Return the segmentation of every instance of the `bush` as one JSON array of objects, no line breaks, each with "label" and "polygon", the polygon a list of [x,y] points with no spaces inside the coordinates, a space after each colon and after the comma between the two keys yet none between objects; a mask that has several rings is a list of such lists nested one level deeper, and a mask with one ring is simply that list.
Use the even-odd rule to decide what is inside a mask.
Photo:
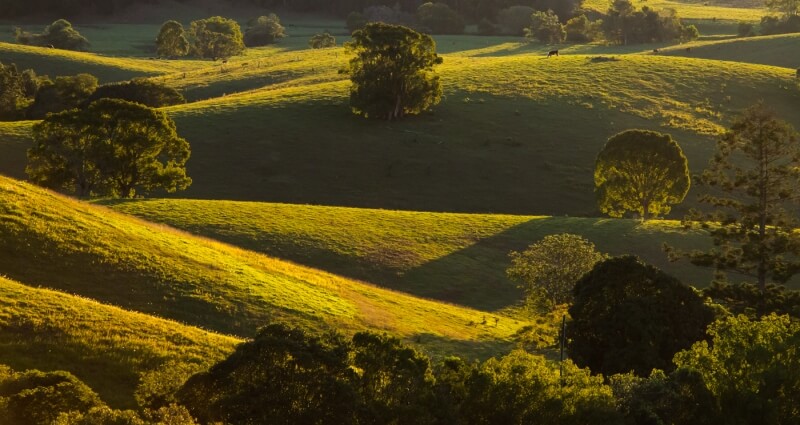
[{"label": "bush", "polygon": [[18,43],[43,47],[51,47],[60,49],[80,51],[85,51],[89,48],[89,43],[87,39],[78,33],[67,20],[59,19],[46,27],[42,33],[36,34],[25,32],[18,28],[15,29],[15,37]]},{"label": "bush", "polygon": [[739,21],[737,28],[737,35],[741,37],[751,37],[756,35],[755,27],[751,22],[743,21]]},{"label": "bush", "polygon": [[185,98],[176,90],[163,84],[153,81],[141,78],[137,78],[130,81],[120,83],[108,84],[98,87],[94,92],[83,104],[86,105],[102,98],[111,98],[120,99],[142,104],[154,108],[169,106],[186,103]]},{"label": "bush", "polygon": [[789,33],[800,32],[800,16],[794,15],[786,17],[766,16],[761,19],[760,26],[760,31],[762,35],[768,35]]},{"label": "bush", "polygon": [[326,31],[325,33],[316,34],[309,39],[309,45],[312,49],[316,49],[327,48],[336,46],[336,41],[335,37]]},{"label": "bush", "polygon": [[429,2],[421,5],[417,10],[417,16],[424,29],[434,34],[463,34],[465,25],[463,18],[445,3],[435,3]]},{"label": "bush", "polygon": [[501,32],[508,35],[524,35],[525,29],[530,27],[531,23],[531,16],[536,11],[532,8],[527,6],[512,6],[498,12],[497,22]]},{"label": "bush", "polygon": [[15,373],[4,373],[0,380],[0,423],[12,425],[40,425],[51,424],[62,412],[86,412],[95,407],[105,407],[96,393],[70,373],[62,371],[52,372],[42,372],[35,369],[23,372]]},{"label": "bush", "polygon": [[248,22],[248,26],[244,35],[244,42],[246,46],[251,47],[262,46],[275,43],[281,38],[286,37],[285,29],[280,23],[278,16],[274,14],[270,14],[266,16],[261,16]]},{"label": "bush", "polygon": [[566,36],[565,28],[559,21],[558,17],[550,9],[546,12],[537,11],[532,14],[530,27],[525,30],[526,37],[536,39],[542,43],[549,44],[556,44],[562,42]]}]

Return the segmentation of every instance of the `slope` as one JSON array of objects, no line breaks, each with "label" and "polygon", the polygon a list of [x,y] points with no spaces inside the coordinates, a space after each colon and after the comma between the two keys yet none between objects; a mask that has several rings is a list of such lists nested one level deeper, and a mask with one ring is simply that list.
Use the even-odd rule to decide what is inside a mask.
[{"label": "slope", "polygon": [[613,255],[634,254],[693,285],[703,288],[711,281],[711,270],[694,267],[685,262],[669,263],[662,249],[664,242],[683,249],[705,248],[711,241],[700,233],[683,231],[677,222],[654,221],[643,223],[633,220],[476,214],[433,213],[247,202],[154,199],[150,200],[119,201],[108,204],[116,210],[234,244],[241,247],[379,284],[418,295],[486,310],[504,309],[520,301],[522,294],[504,275],[509,263],[508,252],[519,251],[548,234],[578,233],[596,244],[599,250]]},{"label": "slope", "polygon": [[526,322],[503,318],[498,325],[478,324],[488,313],[412,297],[271,258],[141,221],[100,207],[86,204],[7,178],[0,178],[0,272],[27,284],[47,286],[137,311],[156,315],[218,331],[244,336],[252,335],[257,327],[271,321],[282,321],[314,330],[337,329],[346,332],[368,329],[385,331],[416,342],[433,354],[458,352],[477,357],[495,354],[508,348],[512,337]]},{"label": "slope", "polygon": [[200,370],[228,355],[240,340],[165,320],[101,304],[84,298],[44,289],[35,289],[0,277],[0,362],[16,369],[66,370],[74,374],[100,394],[101,398],[115,408],[135,408],[134,392],[142,376],[175,364],[183,365],[188,370]]},{"label": "slope", "polygon": [[800,67],[800,34],[783,34],[779,35],[751,37],[712,41],[688,43],[684,45],[660,49],[659,54],[691,57],[724,61],[753,63],[783,67],[794,69]]}]

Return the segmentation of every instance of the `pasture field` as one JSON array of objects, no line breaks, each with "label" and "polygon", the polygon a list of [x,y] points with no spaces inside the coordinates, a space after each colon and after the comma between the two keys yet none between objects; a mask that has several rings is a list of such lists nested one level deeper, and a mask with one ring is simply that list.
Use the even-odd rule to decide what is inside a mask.
[{"label": "pasture field", "polygon": [[[694,42],[680,46],[676,46],[660,49],[660,54],[676,56],[681,56],[731,62],[741,62],[776,66],[794,69],[800,67],[800,34],[783,34],[777,35]],[[690,51],[685,50],[690,47]]]},{"label": "pasture field", "polygon": [[548,234],[573,233],[581,235],[596,244],[599,250],[612,255],[633,254],[697,287],[705,287],[712,278],[710,270],[696,267],[685,262],[669,263],[662,249],[664,242],[685,250],[707,248],[711,239],[699,232],[684,232],[679,222],[624,220],[588,218],[475,214],[432,213],[248,202],[154,199],[104,202],[116,210],[255,251],[417,295],[489,311],[513,308],[522,298],[521,292],[504,274],[510,264],[508,255],[511,250],[520,251]]},{"label": "pasture field", "polygon": [[[718,2],[699,0],[680,1],[672,0],[633,0],[632,3],[638,8],[646,6],[654,10],[674,9],[679,17],[691,20],[738,21],[758,22],[768,12],[762,3],[757,6],[742,7],[733,5],[724,1]],[[584,8],[604,13],[608,10],[611,2],[607,0],[586,0],[583,4]]]},{"label": "pasture field", "polygon": [[[768,98],[781,117],[800,127],[795,109],[800,97],[793,68],[657,55],[587,54],[584,46],[566,46],[560,58],[544,59],[545,46],[508,41],[442,55],[445,63],[439,68],[446,96],[433,112],[399,122],[370,121],[352,115],[347,105],[348,81],[339,71],[348,59],[343,49],[284,51],[279,46],[249,50],[247,56],[194,69],[196,61],[175,61],[173,66],[181,70],[154,78],[183,90],[192,103],[167,108],[193,149],[188,167],[195,184],[180,197],[298,203],[429,211],[490,212],[522,214],[596,215],[592,187],[593,160],[609,136],[631,127],[670,132],[682,146],[695,173],[701,171],[714,148],[714,140],[733,116],[757,98]],[[22,178],[25,160],[22,149],[11,150],[2,173]],[[23,124],[16,125],[13,138],[0,134],[1,144],[19,144]],[[613,52],[611,47],[597,46],[598,51]],[[125,59],[146,64],[148,59]],[[677,207],[675,218],[686,210]],[[477,44],[466,36],[464,44]]]},{"label": "pasture field", "polygon": [[[414,343],[434,356],[457,352],[469,357],[483,358],[509,350],[517,331],[530,323],[521,319],[414,297],[272,258],[142,221],[104,208],[79,202],[12,179],[0,178],[0,268],[7,277],[34,286],[39,285],[91,298],[109,304],[221,332],[247,337],[265,323],[280,321],[311,330],[337,329],[346,333],[362,330],[385,331]],[[550,333],[550,323],[541,323],[541,332]]]},{"label": "pasture field", "polygon": [[17,370],[35,369],[44,370],[67,370],[92,387],[106,403],[115,408],[135,408],[134,393],[143,375],[156,372],[172,364],[182,364],[188,370],[201,370],[228,355],[241,340],[173,322],[103,304],[84,298],[41,288],[37,289],[0,277],[0,364],[8,365]]}]

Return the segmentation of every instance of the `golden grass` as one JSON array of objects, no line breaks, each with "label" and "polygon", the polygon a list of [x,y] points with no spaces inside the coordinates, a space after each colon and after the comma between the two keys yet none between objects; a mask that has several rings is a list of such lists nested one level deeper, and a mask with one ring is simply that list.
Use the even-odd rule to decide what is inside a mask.
[{"label": "golden grass", "polygon": [[479,324],[488,313],[413,297],[272,258],[134,219],[101,207],[89,205],[7,178],[0,178],[0,234],[2,241],[0,267],[8,276],[29,284],[49,286],[130,309],[174,319],[190,324],[244,336],[251,335],[257,327],[271,321],[283,321],[313,329],[337,329],[349,332],[368,329],[385,331],[409,340],[420,341],[421,346],[434,353],[441,353],[439,340],[464,346],[463,354],[497,353],[507,349],[516,331],[527,323],[502,316],[498,326]]},{"label": "golden grass", "polygon": [[154,371],[169,363],[185,364],[196,370],[205,368],[228,355],[240,340],[170,321],[106,305],[84,298],[45,289],[35,289],[0,277],[0,364],[8,364],[16,369],[63,370],[70,371],[97,391],[106,402],[117,408],[135,408],[133,394],[143,374]]}]

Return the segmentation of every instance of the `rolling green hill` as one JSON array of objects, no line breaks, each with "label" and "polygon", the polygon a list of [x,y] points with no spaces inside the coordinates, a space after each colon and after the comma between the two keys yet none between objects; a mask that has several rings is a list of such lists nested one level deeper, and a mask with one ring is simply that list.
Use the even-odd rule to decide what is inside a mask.
[{"label": "rolling green hill", "polygon": [[513,305],[521,299],[521,293],[505,276],[505,270],[509,265],[508,252],[521,249],[549,234],[569,232],[582,235],[597,245],[599,250],[613,255],[634,254],[693,285],[703,287],[711,281],[711,271],[682,263],[669,263],[661,248],[665,242],[683,249],[710,247],[710,240],[700,233],[683,231],[677,222],[652,221],[647,223],[631,220],[476,214],[433,213],[245,202],[160,199],[112,202],[110,206],[117,210],[256,251],[422,296],[487,310],[499,310]]},{"label": "rolling green hill", "polygon": [[488,322],[489,313],[409,296],[257,254],[155,225],[96,206],[83,203],[7,178],[0,178],[0,273],[27,284],[45,286],[80,295],[125,308],[241,336],[252,335],[257,327],[271,321],[281,321],[309,329],[322,330],[334,328],[346,333],[366,329],[386,332],[415,342],[431,354],[459,353],[475,357],[484,357],[509,349],[514,333],[529,323],[494,313],[500,323]]},{"label": "rolling green hill", "polygon": [[100,394],[101,398],[115,408],[135,408],[133,395],[142,375],[175,363],[187,365],[190,370],[202,369],[227,356],[240,340],[139,313],[135,313],[79,297],[50,290],[32,288],[0,277],[0,362],[16,369],[66,370],[74,374]]},{"label": "rolling green hill", "polygon": [[[677,46],[660,49],[659,54],[691,57],[724,61],[753,63],[783,67],[794,69],[800,67],[800,34],[783,34],[779,35],[751,37],[712,41],[700,41]],[[692,49],[688,52],[686,48]]]}]

